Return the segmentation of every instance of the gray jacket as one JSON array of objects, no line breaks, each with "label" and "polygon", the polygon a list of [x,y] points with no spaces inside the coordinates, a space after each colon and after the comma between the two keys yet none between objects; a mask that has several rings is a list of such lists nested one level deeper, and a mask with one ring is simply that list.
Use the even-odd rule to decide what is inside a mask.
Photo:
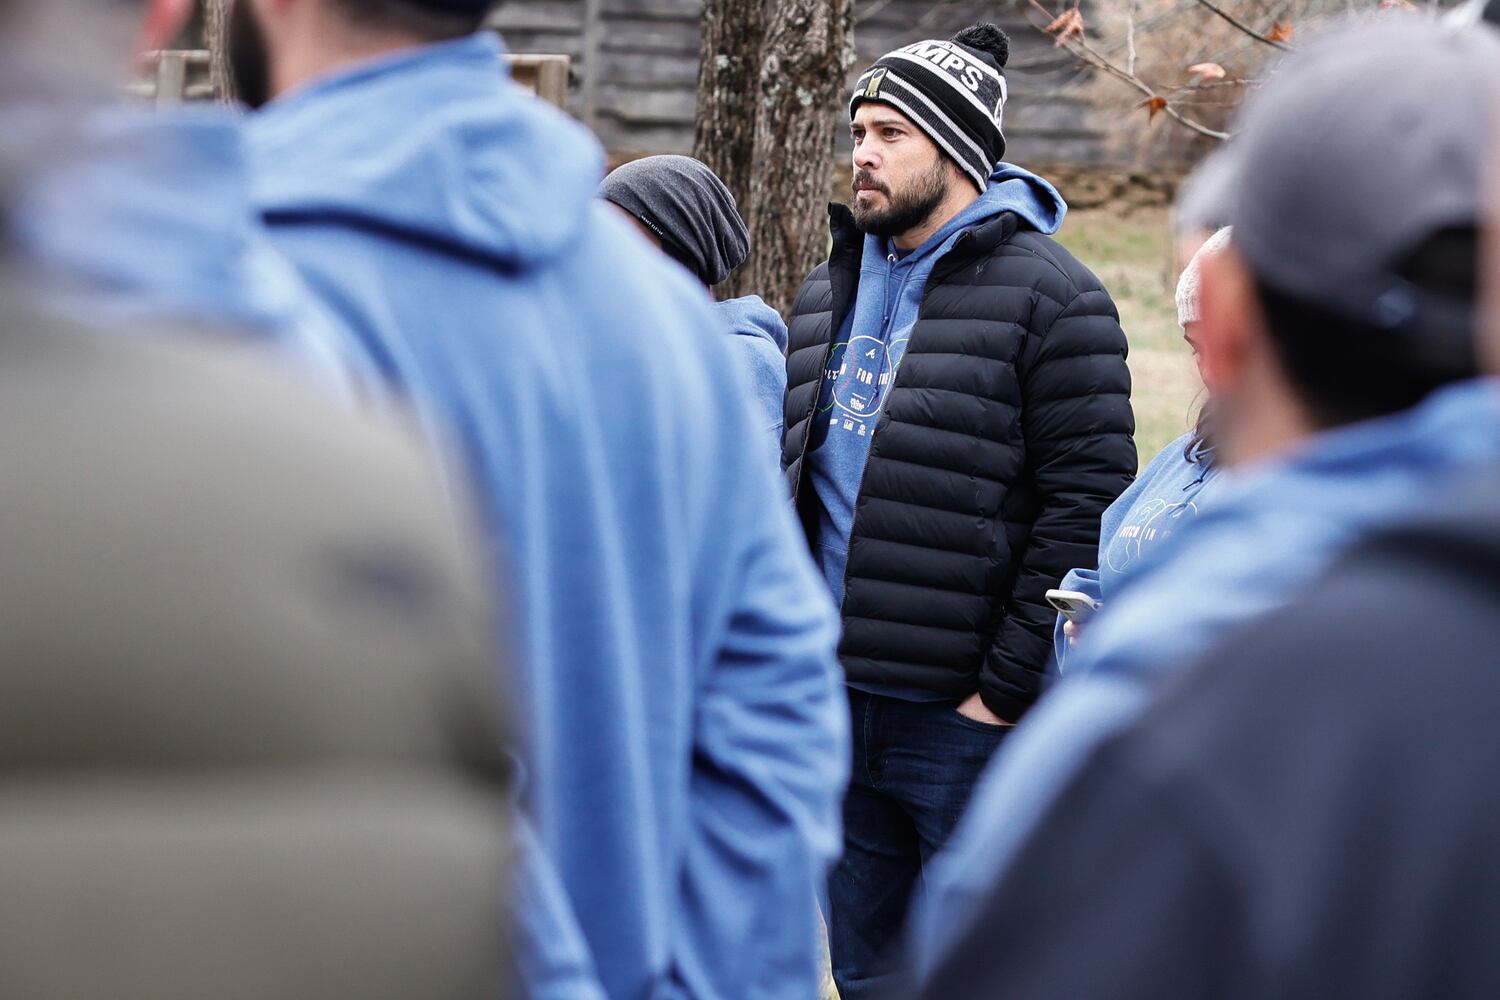
[{"label": "gray jacket", "polygon": [[509,970],[500,918],[507,853],[507,776],[488,678],[488,624],[475,546],[454,530],[443,493],[415,440],[391,427],[359,422],[247,358],[197,345],[90,336],[8,308],[0,316],[0,840],[0,997],[135,1000],[300,1000],[493,997]]}]

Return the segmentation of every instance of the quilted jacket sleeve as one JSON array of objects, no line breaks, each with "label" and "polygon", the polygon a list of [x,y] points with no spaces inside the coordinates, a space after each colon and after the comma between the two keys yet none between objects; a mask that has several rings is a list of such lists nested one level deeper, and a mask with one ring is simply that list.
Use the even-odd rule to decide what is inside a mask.
[{"label": "quilted jacket sleeve", "polygon": [[1052,300],[1042,291],[1018,370],[1022,394],[1022,426],[1036,514],[1006,610],[981,674],[981,696],[991,711],[1007,721],[1017,721],[1040,694],[1050,657],[1055,614],[1043,597],[1071,568],[1095,563],[1102,513],[1131,482],[1137,467],[1125,336],[1109,294],[1093,280],[1086,283],[1068,282],[1066,291]]}]

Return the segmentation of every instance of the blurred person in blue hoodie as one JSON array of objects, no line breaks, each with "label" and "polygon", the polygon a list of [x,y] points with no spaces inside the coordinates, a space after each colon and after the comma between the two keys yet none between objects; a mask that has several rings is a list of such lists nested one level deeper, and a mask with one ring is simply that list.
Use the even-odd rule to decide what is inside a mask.
[{"label": "blurred person in blue hoodie", "polygon": [[[338,358],[329,353],[338,319],[308,294],[295,270],[271,248],[251,201],[242,138],[236,116],[224,107],[182,105],[158,108],[122,104],[116,91],[141,53],[169,46],[194,8],[191,0],[141,0],[119,3],[94,0],[99,11],[83,31],[57,26],[58,44],[78,48],[68,85],[21,89],[0,113],[15,176],[13,204],[5,222],[16,272],[72,318],[91,326],[122,330],[153,330],[176,325],[259,349],[268,347],[326,387],[348,392],[351,385]],[[13,32],[0,42],[0,65],[18,78],[37,74],[40,48],[22,42],[36,32]],[[60,15],[49,4],[37,4],[26,15],[39,21]]]},{"label": "blurred person in blue hoodie", "polygon": [[834,978],[845,1000],[866,996],[882,987],[913,887],[960,817],[977,778],[1010,727],[1040,695],[1050,662],[1054,613],[1043,597],[1068,570],[1095,558],[1101,516],[1136,473],[1125,340],[1110,296],[1090,272],[1052,239],[1067,208],[1051,184],[1002,160],[1008,40],[994,25],[975,25],[946,40],[921,41],[889,53],[862,74],[850,101],[854,206],[832,206],[832,256],[811,275],[792,308],[783,458],[809,542],[843,617],[842,657],[854,723],[854,769],[844,809],[845,852],[829,883],[829,920]]},{"label": "blurred person in blue hoodie", "polygon": [[[1212,503],[1161,546],[1151,562],[1127,577],[1069,654],[1066,676],[988,770],[949,849],[938,860],[913,922],[914,965],[932,997],[989,995],[980,984],[1000,981],[1024,996],[1096,996],[1080,977],[1097,967],[1112,996],[1188,995],[1145,977],[1139,990],[1120,988],[1106,965],[1090,966],[1084,928],[1099,882],[1086,895],[1034,896],[1032,875],[1075,860],[1046,855],[1064,791],[1097,750],[1143,715],[1166,682],[1240,626],[1265,612],[1296,604],[1339,555],[1394,521],[1441,503],[1451,482],[1500,457],[1500,401],[1490,383],[1477,380],[1474,319],[1484,169],[1500,91],[1500,41],[1485,32],[1452,31],[1410,17],[1333,31],[1299,48],[1242,110],[1235,141],[1206,168],[1204,209],[1234,225],[1231,246],[1203,260],[1200,331],[1206,381],[1213,401],[1216,460],[1226,467]],[[953,951],[970,936],[995,942],[991,957]],[[1267,689],[1261,711],[1277,716],[1283,692]],[[954,992],[968,964],[970,987]]]},{"label": "blurred person in blue hoodie", "polygon": [[813,891],[838,848],[838,801],[847,776],[847,733],[833,656],[837,625],[758,443],[764,434],[727,338],[704,337],[717,323],[702,287],[651,248],[616,211],[596,198],[603,153],[585,130],[505,77],[499,37],[478,30],[490,4],[476,0],[240,0],[231,13],[231,51],[242,96],[260,110],[248,124],[258,204],[277,244],[351,332],[347,348],[374,376],[370,391],[408,396],[434,432],[455,441],[464,462],[449,469],[455,488],[473,490],[490,532],[489,558],[523,640],[517,684],[526,736],[527,804],[583,932],[593,970],[550,952],[547,927],[520,929],[531,996],[811,996],[820,981]]},{"label": "blurred person in blue hoodie", "polygon": [[[631,161],[608,174],[600,187],[600,196],[627,214],[648,239],[685,267],[710,291],[728,278],[747,258],[750,248],[749,233],[730,191],[705,163],[683,155],[657,155]],[[733,337],[736,352],[742,355],[754,392],[774,441],[779,445],[783,424],[782,411],[786,380],[785,355],[787,332],[783,318],[756,294],[714,302],[714,309]]]},{"label": "blurred person in blue hoodie", "polygon": [[[1210,484],[1218,479],[1210,430],[1211,409],[1203,405],[1193,429],[1165,446],[1102,517],[1097,566],[1071,569],[1059,584],[1059,589],[1083,593],[1103,606],[1124,576],[1139,569],[1166,540],[1198,514],[1200,504],[1211,496]],[[1177,318],[1201,376],[1203,360],[1197,330],[1201,313],[1199,289],[1202,261],[1229,244],[1230,228],[1219,229],[1197,249],[1180,276],[1175,295]],[[1076,641],[1080,628],[1062,614],[1058,616],[1053,648],[1059,674],[1065,670],[1067,652]]]}]

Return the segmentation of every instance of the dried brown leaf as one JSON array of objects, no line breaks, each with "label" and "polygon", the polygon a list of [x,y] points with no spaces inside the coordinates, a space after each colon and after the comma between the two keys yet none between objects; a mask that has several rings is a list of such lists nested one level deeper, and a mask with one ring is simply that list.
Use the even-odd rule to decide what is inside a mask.
[{"label": "dried brown leaf", "polygon": [[1074,7],[1066,11],[1049,24],[1044,30],[1047,34],[1056,34],[1055,44],[1060,47],[1070,38],[1083,36],[1085,26],[1081,12],[1078,8]]},{"label": "dried brown leaf", "polygon": [[1168,101],[1164,98],[1158,95],[1154,95],[1136,105],[1137,108],[1148,108],[1148,121],[1153,120],[1160,113],[1168,107]]},{"label": "dried brown leaf", "polygon": [[1266,36],[1271,41],[1284,43],[1292,40],[1294,33],[1294,27],[1288,22],[1276,21]]}]

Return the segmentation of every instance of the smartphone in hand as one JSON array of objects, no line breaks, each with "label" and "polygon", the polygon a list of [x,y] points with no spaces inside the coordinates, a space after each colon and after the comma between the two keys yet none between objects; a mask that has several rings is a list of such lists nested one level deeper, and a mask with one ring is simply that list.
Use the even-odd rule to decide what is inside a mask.
[{"label": "smartphone in hand", "polygon": [[1102,608],[1102,603],[1081,592],[1068,590],[1052,589],[1046,592],[1045,599],[1071,622],[1080,627]]}]

